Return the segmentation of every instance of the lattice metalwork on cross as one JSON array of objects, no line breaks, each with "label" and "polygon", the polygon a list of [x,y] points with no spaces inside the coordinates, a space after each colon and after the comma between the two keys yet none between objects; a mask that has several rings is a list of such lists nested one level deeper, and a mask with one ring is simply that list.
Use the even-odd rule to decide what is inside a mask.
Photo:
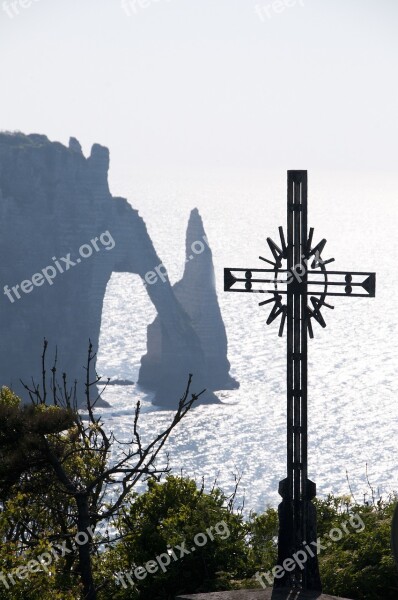
[{"label": "lattice metalwork on cross", "polygon": [[271,310],[267,321],[267,325],[279,318],[279,336],[283,335],[285,327],[287,332],[287,477],[279,483],[279,492],[282,498],[279,510],[278,565],[282,565],[298,551],[306,551],[307,559],[302,569],[283,570],[283,575],[274,582],[274,587],[293,587],[321,591],[317,554],[311,551],[315,546],[310,543],[316,541],[316,512],[312,500],[316,494],[316,485],[308,477],[308,430],[307,399],[308,337],[313,338],[313,321],[326,328],[326,323],[321,312],[323,308],[334,309],[328,297],[375,297],[376,273],[345,271],[328,271],[326,266],[333,262],[334,258],[324,259],[322,255],[326,244],[325,238],[313,246],[314,228],[308,230],[307,181],[307,170],[288,171],[287,184],[287,240],[284,235],[283,228],[279,226],[280,247],[271,238],[266,239],[274,260],[258,257],[272,268],[224,268],[224,290],[228,292],[265,293],[272,296],[260,302],[260,306],[271,304]]}]

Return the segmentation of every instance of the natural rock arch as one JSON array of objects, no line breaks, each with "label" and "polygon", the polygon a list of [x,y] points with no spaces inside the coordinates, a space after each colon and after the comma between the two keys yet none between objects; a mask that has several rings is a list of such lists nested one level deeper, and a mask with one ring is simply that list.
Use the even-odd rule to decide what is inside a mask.
[{"label": "natural rock arch", "polygon": [[[71,138],[69,148],[42,135],[17,134],[0,134],[0,209],[1,219],[0,254],[2,258],[0,265],[1,300],[0,319],[0,383],[21,391],[19,378],[40,380],[40,356],[43,338],[48,338],[54,352],[57,343],[60,369],[67,373],[70,382],[83,381],[88,339],[91,338],[94,348],[98,347],[102,308],[106,287],[112,272],[135,272],[144,280],[146,274],[161,264],[143,220],[124,198],[111,196],[108,185],[109,150],[94,143],[89,158],[84,158],[78,140]],[[145,287],[157,311],[162,334],[162,359],[155,364],[159,380],[152,385],[156,392],[162,384],[169,394],[161,402],[175,401],[174,393],[186,379],[188,373],[195,373],[196,386],[217,389],[213,384],[206,386],[211,379],[203,347],[188,315],[179,303],[167,277]],[[237,386],[228,375],[229,364],[226,360],[223,378],[230,388]],[[145,377],[145,386],[151,386],[150,378]],[[83,248],[88,257],[78,253]]]}]

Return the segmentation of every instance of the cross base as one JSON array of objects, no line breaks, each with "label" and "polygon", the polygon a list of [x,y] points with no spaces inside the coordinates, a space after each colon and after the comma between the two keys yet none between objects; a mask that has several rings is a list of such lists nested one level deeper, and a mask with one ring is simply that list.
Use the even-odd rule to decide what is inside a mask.
[{"label": "cross base", "polygon": [[[274,585],[275,589],[286,588],[293,588],[298,592],[302,589],[321,592],[322,588],[319,571],[316,543],[317,539],[316,528],[316,509],[311,500],[295,501],[284,498],[278,507],[279,523],[278,550],[278,563],[281,573],[280,577],[275,576]],[[295,531],[294,514],[300,515],[298,526],[305,524],[305,532]],[[305,538],[306,544],[298,547],[295,541],[295,537],[299,539]],[[297,565],[301,565],[300,569]]]}]

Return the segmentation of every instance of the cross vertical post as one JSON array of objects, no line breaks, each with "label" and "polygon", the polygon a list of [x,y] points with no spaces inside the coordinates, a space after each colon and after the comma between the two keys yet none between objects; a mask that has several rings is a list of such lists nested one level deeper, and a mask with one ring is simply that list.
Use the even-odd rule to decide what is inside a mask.
[{"label": "cross vertical post", "polygon": [[[281,247],[268,237],[267,242],[274,260],[258,257],[273,268],[224,268],[224,291],[268,294],[272,297],[260,302],[260,306],[274,303],[266,323],[270,324],[280,315],[279,337],[287,325],[287,477],[279,483],[279,490],[282,500],[279,506],[278,565],[281,569],[275,579],[274,586],[322,591],[317,556],[316,510],[312,501],[316,495],[316,485],[308,477],[308,421],[307,398],[308,370],[308,337],[313,338],[312,320],[324,328],[326,324],[321,312],[321,308],[335,309],[325,301],[328,296],[359,297],[375,298],[376,273],[345,271],[327,271],[326,265],[333,262],[333,258],[326,260],[321,256],[326,243],[325,238],[313,247],[313,227],[308,232],[307,171],[301,170],[288,171],[287,186],[287,243],[284,236],[283,227],[279,227]],[[299,551],[305,559],[291,567],[291,562]],[[281,268],[284,260],[287,268]],[[286,305],[281,301],[286,297]]]},{"label": "cross vertical post", "polygon": [[[287,272],[298,274],[287,287],[286,301],[287,327],[287,478],[280,482],[279,489],[282,501],[278,511],[280,524],[278,551],[278,565],[283,565],[285,560],[291,558],[299,550],[303,551],[304,545],[316,540],[315,509],[311,502],[316,492],[315,484],[308,479],[308,434],[307,411],[307,374],[308,354],[307,350],[308,320],[307,300],[308,288],[307,258],[309,253],[307,226],[308,215],[307,194],[307,171],[288,171],[287,192]],[[275,580],[275,587],[301,585],[304,589],[321,589],[321,584],[316,553],[314,557],[308,556],[305,569],[300,574],[298,566],[292,571],[285,571],[283,577]]]}]

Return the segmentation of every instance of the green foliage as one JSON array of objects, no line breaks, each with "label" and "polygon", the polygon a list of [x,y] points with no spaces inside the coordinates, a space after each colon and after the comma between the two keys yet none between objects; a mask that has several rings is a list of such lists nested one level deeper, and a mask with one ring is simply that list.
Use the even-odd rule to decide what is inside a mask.
[{"label": "green foliage", "polygon": [[248,523],[249,538],[248,539],[248,552],[251,560],[255,567],[255,571],[270,571],[275,565],[277,561],[277,541],[279,521],[278,520],[278,511],[270,507],[262,514],[251,513]]},{"label": "green foliage", "polygon": [[[241,514],[234,511],[225,495],[217,487],[207,494],[192,479],[169,476],[161,483],[150,477],[147,491],[140,495],[130,492],[124,499],[122,509],[115,521],[108,517],[107,526],[115,526],[116,543],[93,546],[92,564],[95,581],[102,584],[97,594],[98,600],[170,600],[179,594],[255,587],[253,576],[258,571],[271,571],[277,561],[278,512],[270,507],[262,514],[251,513],[246,523]],[[82,436],[82,426],[75,420],[69,408],[49,407],[42,403],[24,407],[10,389],[0,389],[0,599],[9,600],[82,600],[84,596],[79,578],[78,552],[70,544],[77,531],[75,499],[60,486],[51,465],[43,459],[42,444],[49,443],[55,458],[60,460],[66,477],[82,486],[99,477],[107,468],[107,451],[101,455],[93,443],[102,432],[98,422],[90,423]],[[391,521],[397,498],[393,497],[366,505],[353,504],[349,497],[330,496],[324,500],[316,500],[319,537],[325,541],[333,530],[344,532],[340,539],[329,544],[319,554],[321,577],[326,593],[358,600],[395,600],[398,596],[398,572],[390,550]],[[15,584],[6,578],[9,588],[1,581],[1,575],[13,574],[63,540],[72,551],[53,560],[48,569],[41,568],[24,578],[14,577]],[[90,514],[99,515],[102,490],[100,485],[91,495]],[[129,572],[133,587],[125,575],[126,588],[116,581],[116,574]],[[156,558],[162,555],[167,558],[170,552],[170,561],[162,571]],[[133,571],[141,565],[149,571],[141,581]],[[190,551],[182,555],[178,547],[183,545]]]},{"label": "green foliage", "polygon": [[[270,571],[277,561],[276,539],[278,528],[277,510],[269,508],[262,514],[251,514],[247,522],[227,507],[227,499],[218,488],[207,494],[190,479],[168,476],[163,484],[150,479],[146,493],[130,495],[117,525],[121,540],[92,557],[95,579],[106,583],[98,593],[99,600],[171,600],[178,594],[254,587],[253,575],[257,571]],[[390,538],[392,514],[396,503],[396,498],[370,505],[354,505],[346,498],[330,496],[325,500],[317,500],[319,538],[326,540],[332,530],[340,529],[345,535],[324,549],[319,556],[321,575],[325,593],[360,600],[395,600],[398,596],[398,572],[390,552]],[[16,491],[0,515],[0,536],[5,541],[0,548],[0,572],[6,573],[24,565],[49,547],[49,541],[62,528],[55,515],[33,487],[33,495],[23,486],[21,491]],[[76,577],[64,575],[70,568],[65,558],[57,561],[50,567],[51,577],[43,569],[24,580],[15,578],[16,584],[7,591],[0,581],[0,598],[7,600],[83,600]],[[130,576],[136,587],[132,587],[125,576],[126,588],[116,582],[116,574],[129,572],[136,567],[144,566],[166,552],[168,547],[176,552],[177,560],[172,559],[164,572],[159,568],[139,582],[133,571]],[[17,527],[28,519],[40,538],[38,545],[31,547],[18,543]],[[55,484],[47,487],[47,500],[53,508],[66,505]],[[207,542],[200,548],[194,541],[198,533],[206,534]],[[223,521],[220,536],[213,528],[211,541],[208,530]],[[190,553],[181,557],[178,548],[184,542]],[[68,531],[72,535],[76,532],[72,526]]]},{"label": "green foliage", "polygon": [[[153,480],[149,482],[148,491],[140,496],[135,495],[120,522],[120,528],[125,537],[112,554],[117,555],[118,571],[128,571],[133,567],[143,566],[167,551],[167,547],[173,548],[184,543],[189,552],[180,558],[180,551],[175,549],[176,560],[171,557],[171,563],[164,572],[159,568],[156,573],[149,574],[140,582],[133,576],[142,600],[171,599],[179,593],[191,593],[233,588],[233,578],[247,575],[249,561],[245,540],[247,529],[241,516],[227,509],[227,500],[220,490],[216,489],[207,494],[202,489],[198,489],[194,481],[179,477],[169,476],[163,484]],[[130,585],[128,590],[120,589],[115,598],[132,598]],[[204,534],[208,541],[201,547],[195,542],[197,534]],[[200,536],[200,544],[205,539]]]},{"label": "green foliage", "polygon": [[3,386],[0,391],[0,407],[11,407],[16,408],[20,405],[20,401],[19,397],[14,394],[8,387],[4,386]]},{"label": "green foliage", "polygon": [[[69,410],[44,404],[22,405],[20,399],[7,388],[2,388],[0,395],[0,572],[6,577],[0,583],[0,598],[6,600],[68,600],[80,598],[80,588],[75,568],[77,559],[76,550],[64,556],[54,556],[48,569],[38,567],[35,571],[21,569],[45,552],[51,552],[52,542],[56,543],[72,539],[77,532],[76,522],[72,519],[73,500],[61,490],[50,465],[42,458],[43,436],[51,442],[56,455],[63,456],[65,443],[72,433],[73,419]],[[79,471],[79,455],[73,453],[64,461],[65,469],[75,476],[80,476],[82,471],[95,470],[95,457],[91,460],[88,452]],[[17,569],[22,570],[23,579],[15,575]],[[71,550],[71,542],[67,541],[67,547]],[[79,441],[74,439],[76,449]]]},{"label": "green foliage", "polygon": [[[395,600],[398,596],[398,571],[393,559],[390,544],[392,515],[397,501],[394,497],[368,505],[347,504],[346,499],[341,499],[330,496],[326,501],[317,501],[318,507],[319,535],[325,535],[334,528],[342,529],[344,522],[350,534],[343,535],[342,539],[331,544],[319,557],[321,576],[325,591],[328,593],[358,600]],[[350,527],[350,516],[357,526],[359,520],[352,516],[357,515],[365,526]]]},{"label": "green foliage", "polygon": [[73,424],[73,419],[70,411],[59,407],[42,405],[23,405],[15,394],[4,386],[0,393],[0,500],[5,500],[10,494],[11,489],[14,484],[18,483],[23,474],[33,470],[37,471],[45,467],[42,450],[43,446],[43,436],[59,433],[65,430]]},{"label": "green foliage", "polygon": [[[59,559],[51,564],[45,569],[40,567],[37,560],[40,555],[51,550],[48,540],[43,538],[34,548],[27,548],[21,554],[18,542],[10,542],[0,546],[0,573],[2,577],[0,584],[0,599],[5,600],[75,600],[82,598],[80,586],[75,583],[63,581],[62,573],[66,563],[64,559]],[[27,568],[31,561],[35,561],[35,572]],[[23,578],[18,577],[19,572]]]},{"label": "green foliage", "polygon": [[[396,600],[398,596],[398,569],[393,560],[390,543],[392,515],[396,504],[395,497],[365,505],[361,505],[351,502],[350,497],[338,497],[330,495],[324,500],[316,500],[317,514],[317,535],[325,547],[318,556],[322,584],[325,593],[357,600]],[[270,507],[263,515],[255,515],[249,524],[251,533],[249,551],[259,572],[269,572],[277,563],[276,540],[273,536],[277,536],[277,512]]]},{"label": "green foliage", "polygon": [[[94,414],[94,407],[101,394],[92,401],[89,389],[100,380],[96,374],[93,380],[90,374],[95,356],[91,342],[88,347],[85,389],[86,406],[88,418],[84,419],[77,408],[76,385],[68,390],[65,373],[62,387],[57,385],[55,359],[51,381],[47,381],[45,363],[47,344],[45,339],[42,360],[42,383],[25,386],[31,401],[30,405],[22,405],[10,390],[4,389],[0,396],[0,568],[5,568],[8,576],[21,567],[26,572],[10,585],[0,571],[0,578],[10,599],[19,598],[19,590],[24,598],[36,600],[35,587],[24,580],[33,574],[27,573],[23,563],[32,559],[47,544],[54,557],[49,554],[51,570],[38,565],[37,577],[32,576],[32,583],[43,575],[45,581],[38,585],[48,597],[56,597],[58,593],[68,594],[73,588],[73,597],[97,600],[100,589],[103,598],[108,598],[109,591],[114,582],[113,574],[106,570],[106,562],[101,555],[102,549],[108,538],[107,532],[97,533],[93,541],[85,532],[94,532],[100,522],[112,527],[135,485],[144,477],[158,476],[168,469],[156,466],[156,459],[173,430],[180,422],[200,395],[190,392],[192,374],[171,421],[147,446],[142,444],[138,427],[140,401],[136,404],[133,437],[117,455],[114,435],[103,428],[101,417]],[[87,536],[77,549],[72,540],[79,533]],[[52,391],[53,406],[46,405],[47,389]]]}]

